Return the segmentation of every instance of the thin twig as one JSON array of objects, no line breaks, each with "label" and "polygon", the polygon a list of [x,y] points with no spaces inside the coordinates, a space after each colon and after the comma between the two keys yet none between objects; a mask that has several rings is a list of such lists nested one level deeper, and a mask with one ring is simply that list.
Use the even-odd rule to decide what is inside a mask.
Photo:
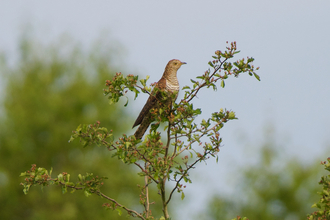
[{"label": "thin twig", "polygon": [[172,196],[174,192],[177,188],[180,182],[183,178],[194,165],[201,160],[202,160],[202,159],[206,154],[205,152],[204,156],[195,161],[195,162],[188,167],[179,179],[180,180],[175,181],[177,182],[176,185],[171,192],[167,201],[166,202],[167,205],[171,199]]},{"label": "thin twig", "polygon": [[172,154],[171,159],[173,160],[176,154],[177,148],[177,142],[178,144],[177,140],[178,142],[178,136],[176,132],[175,134],[175,145],[174,150]]},{"label": "thin twig", "polygon": [[[158,181],[155,179],[150,175],[148,175],[148,172],[144,169],[143,168],[141,165],[136,162],[133,163],[140,168],[142,172],[143,172],[157,184],[158,184]],[[117,149],[115,145],[112,145],[107,142],[108,141],[102,140],[102,143],[107,146],[108,149],[111,150],[110,147],[114,147],[112,148]],[[137,150],[138,154],[147,162],[150,164],[152,163],[145,157],[145,156],[141,154],[139,150]]]},{"label": "thin twig", "polygon": [[[203,83],[192,91],[191,92],[186,98],[187,100],[188,98],[187,102],[189,102],[196,96],[198,92],[202,87],[206,86],[206,82]],[[230,58],[226,58],[225,60],[221,62],[220,60],[220,65],[216,68],[215,68],[213,72],[209,77],[210,78],[211,78],[215,75],[217,71],[221,69],[222,65]],[[180,102],[180,103],[183,102],[184,99],[183,98]]]},{"label": "thin twig", "polygon": [[140,88],[142,92],[147,93],[150,95],[151,95],[150,92],[143,87],[139,86],[140,85],[135,84],[136,87]]},{"label": "thin twig", "polygon": [[170,135],[171,123],[169,120],[169,123],[167,131],[167,142],[165,151],[165,155],[164,156],[165,160],[166,160],[168,153],[169,146],[170,144],[170,139],[171,141]]},{"label": "thin twig", "polygon": [[160,183],[152,177],[152,176],[148,174],[147,170],[143,169],[143,167],[139,164],[136,162],[133,163],[140,168],[142,172],[144,172],[146,175],[147,176],[153,180],[156,184]]},{"label": "thin twig", "polygon": [[[139,217],[140,219],[147,220],[141,214],[134,210],[128,208],[121,204],[115,200],[107,196],[99,191],[91,189],[90,188],[90,192],[98,195],[114,203],[118,206],[122,208],[128,212],[128,214],[130,214],[134,217]],[[67,187],[72,188],[77,190],[81,190],[85,188],[83,187],[78,187],[67,185],[64,183],[60,181],[58,181],[58,183]],[[55,181],[55,179],[51,179],[54,181]]]},{"label": "thin twig", "polygon": [[[150,206],[149,202],[149,198],[148,183],[148,177],[146,174],[145,179],[145,186],[146,194],[145,192],[146,201],[145,208],[146,214],[146,218],[150,217],[149,216],[149,207],[150,209],[149,204]],[[148,164],[146,161],[145,166],[145,170],[149,169],[148,168]]]},{"label": "thin twig", "polygon": [[[205,135],[210,131],[215,129],[218,125],[222,123],[222,121],[219,121],[221,122],[217,122],[212,128],[206,130],[201,134],[199,138],[203,137]],[[181,154],[182,152],[189,148],[192,144],[196,142],[196,140],[192,140],[194,141],[190,141],[188,145],[184,148],[179,151],[177,155]],[[197,131],[203,132],[200,130],[202,129],[198,129],[198,130],[194,131],[194,133]]]}]

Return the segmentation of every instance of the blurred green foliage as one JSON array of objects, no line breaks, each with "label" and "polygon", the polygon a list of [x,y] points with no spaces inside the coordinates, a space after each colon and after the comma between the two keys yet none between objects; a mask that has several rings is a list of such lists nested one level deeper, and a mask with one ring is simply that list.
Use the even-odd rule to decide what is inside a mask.
[{"label": "blurred green foliage", "polygon": [[253,152],[254,158],[252,159],[255,163],[248,165],[244,163],[244,167],[238,165],[236,175],[237,180],[235,184],[235,189],[233,194],[229,196],[223,195],[217,195],[210,199],[207,207],[207,211],[199,215],[198,219],[231,219],[235,216],[245,216],[252,220],[259,219],[276,220],[280,219],[287,220],[293,220],[306,219],[306,215],[314,211],[311,205],[317,201],[319,196],[317,193],[320,189],[318,182],[321,176],[326,172],[319,166],[321,159],[312,164],[303,161],[293,157],[288,156],[285,149],[275,136],[274,131],[270,131],[265,137],[265,142],[258,147],[249,147],[249,153]]},{"label": "blurred green foliage", "polygon": [[88,51],[81,50],[79,45],[70,40],[66,40],[44,45],[24,34],[20,42],[19,58],[13,65],[9,65],[5,58],[6,54],[2,57],[0,66],[2,91],[0,109],[0,213],[1,219],[103,219],[127,219],[125,215],[121,217],[115,212],[105,210],[101,205],[107,201],[94,195],[86,198],[82,192],[70,193],[62,195],[60,187],[45,187],[41,193],[40,187],[34,187],[28,195],[24,195],[20,173],[30,168],[32,164],[48,168],[53,167],[54,173],[70,172],[72,180],[77,180],[78,174],[94,173],[96,175],[110,177],[104,182],[105,186],[101,188],[102,192],[129,206],[139,205],[139,200],[137,184],[143,183],[143,179],[138,177],[128,166],[112,158],[110,153],[105,149],[96,147],[82,148],[79,142],[68,143],[71,133],[80,123],[93,123],[100,121],[101,125],[114,130],[115,137],[129,128],[127,121],[131,122],[130,117],[120,104],[109,106],[107,98],[103,94],[105,80],[112,78],[115,71],[113,66],[116,48],[104,42],[97,44]]},{"label": "blurred green foliage", "polygon": [[326,161],[322,161],[320,165],[323,165],[325,170],[328,172],[327,175],[322,176],[320,181],[319,182],[323,189],[318,192],[319,196],[319,201],[315,203],[314,203],[312,207],[318,209],[309,214],[308,213],[307,219],[310,220],[326,220],[330,219],[330,173],[329,175],[330,169],[330,157],[328,157]]}]

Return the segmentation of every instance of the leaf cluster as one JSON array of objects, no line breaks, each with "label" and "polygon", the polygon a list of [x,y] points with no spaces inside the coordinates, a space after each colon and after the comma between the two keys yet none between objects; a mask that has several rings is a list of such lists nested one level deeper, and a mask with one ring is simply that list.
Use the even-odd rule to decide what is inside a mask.
[{"label": "leaf cluster", "polygon": [[[326,220],[330,219],[330,174],[328,175],[322,176],[320,181],[319,183],[322,187],[322,191],[318,192],[319,196],[320,194],[321,196],[320,200],[316,203],[311,206],[318,209],[318,210],[309,215],[308,215],[307,219],[310,220]],[[321,165],[323,165],[325,170],[329,171],[330,173],[330,157],[325,161],[321,162]]]},{"label": "leaf cluster", "polygon": [[24,172],[19,176],[25,177],[24,182],[20,184],[24,186],[23,193],[27,194],[31,186],[36,185],[41,185],[42,187],[55,184],[56,185],[61,185],[63,193],[67,193],[68,188],[70,188],[72,193],[76,190],[83,190],[87,197],[94,193],[99,192],[99,188],[103,185],[102,179],[107,179],[107,177],[102,177],[94,176],[93,173],[86,173],[86,176],[79,174],[78,177],[79,181],[75,183],[70,181],[70,174],[65,172],[61,173],[55,178],[51,178],[52,169],[49,171],[44,168],[37,167],[34,163],[31,168],[25,172]]}]

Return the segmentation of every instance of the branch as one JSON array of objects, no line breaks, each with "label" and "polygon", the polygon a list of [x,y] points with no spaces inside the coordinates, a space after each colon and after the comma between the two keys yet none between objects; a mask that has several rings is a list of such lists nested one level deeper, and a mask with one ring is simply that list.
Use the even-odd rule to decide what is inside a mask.
[{"label": "branch", "polygon": [[[190,132],[192,133],[196,133],[198,131],[203,133],[200,136],[200,138],[207,134],[210,131],[215,129],[218,125],[222,123],[222,121],[220,121],[218,122],[212,127],[211,128],[204,131],[201,130],[203,129],[198,129],[194,131]],[[191,140],[187,146],[186,144],[186,147],[182,149],[178,152],[176,156],[180,154],[187,149],[194,143],[198,141],[196,140],[192,140],[192,142]]]},{"label": "branch", "polygon": [[[114,203],[118,206],[122,208],[128,212],[128,214],[132,215],[134,217],[139,217],[141,219],[146,220],[143,216],[134,210],[130,209],[129,209],[123,205],[119,203],[115,200],[107,196],[99,191],[98,191],[91,189],[90,188],[90,192],[98,195]],[[67,185],[64,183],[60,181],[58,181],[59,184],[73,189],[80,190],[84,189],[84,187],[78,187]],[[51,179],[54,181],[57,179]]]},{"label": "branch", "polygon": [[[139,163],[135,162],[134,163],[135,165],[140,168],[141,171],[143,172],[157,184],[158,184],[158,181],[155,179],[150,175],[148,173]],[[115,150],[118,148],[115,145],[111,144],[104,140],[102,140],[102,143],[106,146],[109,151]],[[136,149],[137,152],[144,160],[145,161],[150,164],[152,164],[145,156],[141,154],[139,150]],[[110,148],[113,147],[113,149]]]},{"label": "branch", "polygon": [[141,219],[145,220],[147,219],[142,216],[142,215],[135,211],[131,209],[129,209],[123,205],[122,205],[115,200],[105,195],[99,191],[98,191],[94,192],[94,193],[102,197],[111,201],[117,205],[118,206],[122,208],[128,212],[128,214],[130,214],[134,217],[139,217]]},{"label": "branch", "polygon": [[169,119],[169,122],[167,132],[167,142],[165,152],[164,159],[166,160],[168,153],[168,151],[170,143],[171,137],[170,138],[170,133],[171,129],[170,131],[172,125]]},{"label": "branch", "polygon": [[[181,102],[184,102],[182,101],[188,99],[187,102],[190,102],[197,94],[199,90],[205,86],[206,86],[206,82],[203,83],[199,86],[193,90],[191,92],[186,98],[181,100],[179,104],[181,104]],[[216,73],[217,71],[221,69],[222,65],[230,58],[227,58],[223,61],[222,61],[218,67],[214,69],[213,73],[207,78],[212,78]]]},{"label": "branch", "polygon": [[180,182],[183,178],[194,165],[198,162],[202,160],[202,158],[204,158],[207,153],[204,153],[203,157],[201,157],[193,163],[187,168],[179,179],[180,180],[175,181],[177,182],[176,185],[171,192],[167,201],[166,200],[166,205],[168,204],[171,199],[172,196],[174,192],[177,188]]},{"label": "branch", "polygon": [[[166,202],[167,205],[171,199],[172,196],[174,192],[178,187],[180,182],[188,172],[191,168],[193,168],[195,164],[203,159],[209,152],[208,153],[207,150],[203,153],[205,154],[202,156],[188,167],[187,168],[178,180],[175,181],[177,182],[175,186],[171,192],[167,201]],[[198,140],[192,140],[194,141],[190,141],[188,145],[184,148],[180,150],[177,154],[173,154],[172,157],[172,159],[180,154],[184,151],[188,149],[191,145],[197,141]],[[200,138],[202,137],[210,131],[214,130],[217,126],[223,122],[224,121],[219,121],[212,127],[210,129],[204,130],[200,137]],[[198,131],[202,132],[201,128],[196,130],[191,133],[194,133]],[[175,137],[177,141],[177,137],[175,135]]]},{"label": "branch", "polygon": [[[142,172],[143,172],[157,184],[160,183],[155,179],[149,174],[148,174],[147,170],[143,169],[143,167],[139,164],[136,162],[133,163],[140,168]],[[150,165],[152,164],[148,159],[137,150],[138,153],[144,160],[146,162]],[[153,169],[154,171],[154,168],[152,165]]]},{"label": "branch", "polygon": [[174,150],[172,154],[171,159],[173,160],[176,154],[177,149],[178,137],[177,133],[175,133],[175,145]]},{"label": "branch", "polygon": [[144,92],[149,94],[150,95],[151,95],[150,92],[143,87],[140,86],[136,84],[134,86],[138,87],[140,90]]},{"label": "branch", "polygon": [[[145,179],[145,186],[146,194],[145,192],[146,201],[145,206],[146,216],[148,219],[149,215],[150,206],[149,199],[149,192],[148,183],[149,185],[148,181],[148,177],[146,174]],[[146,161],[145,165],[145,169],[147,170],[148,164]]]}]

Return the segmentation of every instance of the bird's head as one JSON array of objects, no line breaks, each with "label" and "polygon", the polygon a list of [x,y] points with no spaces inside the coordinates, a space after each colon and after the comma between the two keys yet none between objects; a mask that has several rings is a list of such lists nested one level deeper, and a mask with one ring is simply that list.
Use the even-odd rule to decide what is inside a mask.
[{"label": "bird's head", "polygon": [[182,65],[187,63],[185,62],[181,62],[181,61],[177,59],[173,59],[169,61],[166,67],[166,69],[173,69],[178,70],[181,66]]}]

